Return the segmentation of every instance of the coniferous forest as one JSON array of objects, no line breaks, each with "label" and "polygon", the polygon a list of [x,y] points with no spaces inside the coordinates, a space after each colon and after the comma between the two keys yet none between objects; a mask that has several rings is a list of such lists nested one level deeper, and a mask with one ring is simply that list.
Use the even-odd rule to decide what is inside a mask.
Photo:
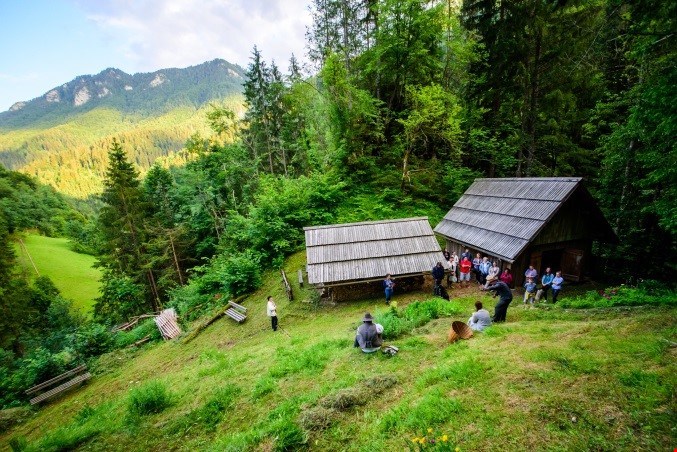
[{"label": "coniferous forest", "polygon": [[[428,215],[433,226],[477,177],[582,176],[620,240],[617,245],[596,245],[593,278],[611,283],[653,279],[669,287],[677,258],[677,2],[636,0],[540,1],[431,0],[312,0],[313,25],[307,30],[308,64],[292,56],[288,63],[268,61],[264,49],[252,49],[242,88],[246,110],[244,115],[225,106],[211,106],[205,118],[211,133],[193,133],[176,164],[154,165],[141,179],[138,164],[129,158],[137,141],[121,136],[109,143],[103,193],[78,204],[26,175],[0,170],[0,292],[3,326],[0,330],[0,405],[13,406],[25,401],[23,390],[80,362],[139,338],[112,339],[108,327],[140,314],[173,306],[186,319],[198,318],[219,303],[214,294],[235,297],[258,288],[265,270],[278,268],[286,257],[304,246],[303,226]],[[17,233],[29,229],[53,236],[69,237],[75,249],[95,255],[105,276],[91,318],[73,313],[48,278],[29,280],[13,270],[16,256],[10,242]]]}]

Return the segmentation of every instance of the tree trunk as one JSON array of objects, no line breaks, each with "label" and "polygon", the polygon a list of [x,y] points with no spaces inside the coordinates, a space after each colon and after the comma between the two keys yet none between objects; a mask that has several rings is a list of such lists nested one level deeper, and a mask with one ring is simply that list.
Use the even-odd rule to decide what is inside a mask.
[{"label": "tree trunk", "polygon": [[405,182],[408,178],[408,173],[409,171],[408,166],[408,162],[411,152],[410,148],[407,148],[404,155],[403,160],[402,172],[401,189],[403,191],[405,191]]},{"label": "tree trunk", "polygon": [[170,231],[169,236],[169,237],[172,253],[175,266],[179,280],[180,283],[183,287],[184,283],[181,270],[179,263],[178,257],[176,251],[173,238]]},{"label": "tree trunk", "polygon": [[528,145],[526,167],[526,176],[529,177],[532,172],[536,148],[536,126],[539,92],[539,69],[541,52],[542,30],[539,28],[536,32],[536,39],[534,53],[534,57],[531,69],[529,96],[529,110],[527,116],[527,125]]}]

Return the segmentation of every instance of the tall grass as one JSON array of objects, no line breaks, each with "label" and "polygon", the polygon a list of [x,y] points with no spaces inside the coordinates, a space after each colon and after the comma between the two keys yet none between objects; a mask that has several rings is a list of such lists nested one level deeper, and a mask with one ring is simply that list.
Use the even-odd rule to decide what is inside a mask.
[{"label": "tall grass", "polygon": [[146,415],[158,413],[170,406],[172,397],[165,383],[156,380],[148,382],[141,386],[130,391],[128,399],[128,413],[133,416]]},{"label": "tall grass", "polygon": [[463,310],[458,302],[435,298],[425,301],[416,301],[401,309],[394,305],[386,312],[375,317],[375,322],[380,324],[384,327],[383,339],[393,339],[410,332],[415,328],[423,325],[434,319],[460,314]]}]

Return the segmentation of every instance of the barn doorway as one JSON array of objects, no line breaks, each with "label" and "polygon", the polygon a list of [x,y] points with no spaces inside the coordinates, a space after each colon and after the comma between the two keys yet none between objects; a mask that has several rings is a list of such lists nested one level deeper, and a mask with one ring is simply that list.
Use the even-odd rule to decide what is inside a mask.
[{"label": "barn doorway", "polygon": [[538,269],[540,275],[544,274],[546,268],[550,267],[553,274],[557,271],[562,270],[562,258],[564,253],[564,249],[558,249],[556,250],[542,251],[541,265]]}]

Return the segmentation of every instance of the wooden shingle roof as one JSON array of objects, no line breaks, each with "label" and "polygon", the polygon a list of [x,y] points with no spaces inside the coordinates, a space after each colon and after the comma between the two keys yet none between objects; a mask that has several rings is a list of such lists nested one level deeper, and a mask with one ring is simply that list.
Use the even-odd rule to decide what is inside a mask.
[{"label": "wooden shingle roof", "polygon": [[383,278],[386,273],[398,276],[417,274],[429,272],[438,261],[444,261],[441,249],[435,237],[427,217],[309,227],[304,228],[306,245],[308,281],[313,284],[333,285],[346,282]]},{"label": "wooden shingle roof", "polygon": [[501,179],[476,179],[473,183],[435,228],[435,232],[455,241],[511,262],[524,250],[565,202],[581,185],[582,178],[503,178]]}]

